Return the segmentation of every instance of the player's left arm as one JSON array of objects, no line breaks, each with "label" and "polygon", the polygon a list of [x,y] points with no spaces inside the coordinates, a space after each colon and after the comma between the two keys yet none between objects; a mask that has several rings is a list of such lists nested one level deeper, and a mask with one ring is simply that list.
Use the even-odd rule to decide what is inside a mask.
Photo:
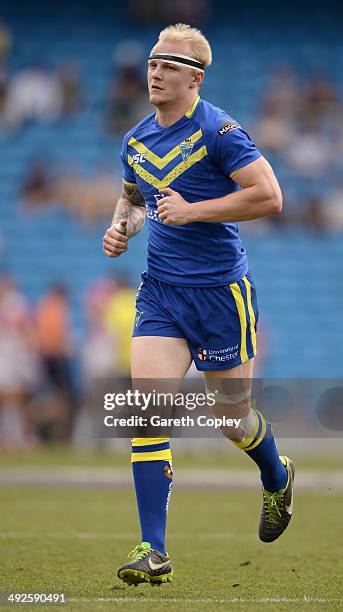
[{"label": "player's left arm", "polygon": [[265,158],[260,157],[236,171],[231,177],[242,189],[222,197],[190,204],[184,200],[180,194],[170,189],[160,190],[164,197],[158,204],[159,217],[164,223],[180,225],[195,222],[236,222],[257,219],[271,214],[280,213],[282,209],[282,194],[279,184],[269,163]]}]

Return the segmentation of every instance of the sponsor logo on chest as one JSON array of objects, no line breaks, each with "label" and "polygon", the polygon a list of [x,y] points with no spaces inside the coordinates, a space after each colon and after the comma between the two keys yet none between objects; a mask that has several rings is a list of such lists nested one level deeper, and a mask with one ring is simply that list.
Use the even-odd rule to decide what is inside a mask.
[{"label": "sponsor logo on chest", "polygon": [[140,164],[145,162],[146,160],[146,153],[137,153],[132,155],[132,164]]}]

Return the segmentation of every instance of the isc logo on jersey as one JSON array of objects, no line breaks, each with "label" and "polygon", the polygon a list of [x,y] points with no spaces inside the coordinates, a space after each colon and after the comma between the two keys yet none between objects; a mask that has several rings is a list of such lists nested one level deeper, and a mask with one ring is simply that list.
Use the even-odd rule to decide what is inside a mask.
[{"label": "isc logo on jersey", "polygon": [[137,153],[133,155],[132,156],[132,163],[135,164],[144,163],[146,159],[146,153]]}]

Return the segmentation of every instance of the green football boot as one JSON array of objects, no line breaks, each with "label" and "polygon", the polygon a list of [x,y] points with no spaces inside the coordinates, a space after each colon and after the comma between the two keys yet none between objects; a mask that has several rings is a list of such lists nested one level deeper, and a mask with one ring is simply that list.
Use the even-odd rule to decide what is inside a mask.
[{"label": "green football boot", "polygon": [[164,583],[172,582],[173,571],[169,556],[161,553],[152,549],[149,542],[141,542],[128,556],[130,562],[120,567],[118,571],[118,577],[127,584],[136,586],[140,583],[148,582],[151,586],[160,585]]},{"label": "green football boot", "polygon": [[287,456],[280,456],[280,459],[287,469],[288,475],[288,480],[285,488],[277,492],[271,493],[264,489],[263,492],[263,504],[259,528],[259,539],[264,542],[271,542],[279,538],[287,527],[291,519],[293,510],[293,486],[295,471],[293,462]]}]

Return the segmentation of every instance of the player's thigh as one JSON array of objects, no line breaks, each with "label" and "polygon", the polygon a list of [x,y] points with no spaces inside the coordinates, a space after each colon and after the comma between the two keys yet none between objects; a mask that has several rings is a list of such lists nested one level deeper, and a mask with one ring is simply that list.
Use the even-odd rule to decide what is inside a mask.
[{"label": "player's thigh", "polygon": [[240,280],[227,286],[196,288],[186,288],[184,292],[185,296],[182,306],[182,318],[179,324],[181,331],[187,339],[192,356],[197,369],[207,373],[210,380],[211,376],[227,378],[244,377],[252,377],[252,359],[256,353],[256,333],[258,314],[256,295],[251,275],[247,275]]},{"label": "player's thigh", "polygon": [[157,336],[137,336],[132,338],[131,369],[133,379],[141,378],[152,379],[164,378],[168,379],[180,379],[184,377],[190,367],[192,359],[186,340],[184,338],[180,338]]}]

